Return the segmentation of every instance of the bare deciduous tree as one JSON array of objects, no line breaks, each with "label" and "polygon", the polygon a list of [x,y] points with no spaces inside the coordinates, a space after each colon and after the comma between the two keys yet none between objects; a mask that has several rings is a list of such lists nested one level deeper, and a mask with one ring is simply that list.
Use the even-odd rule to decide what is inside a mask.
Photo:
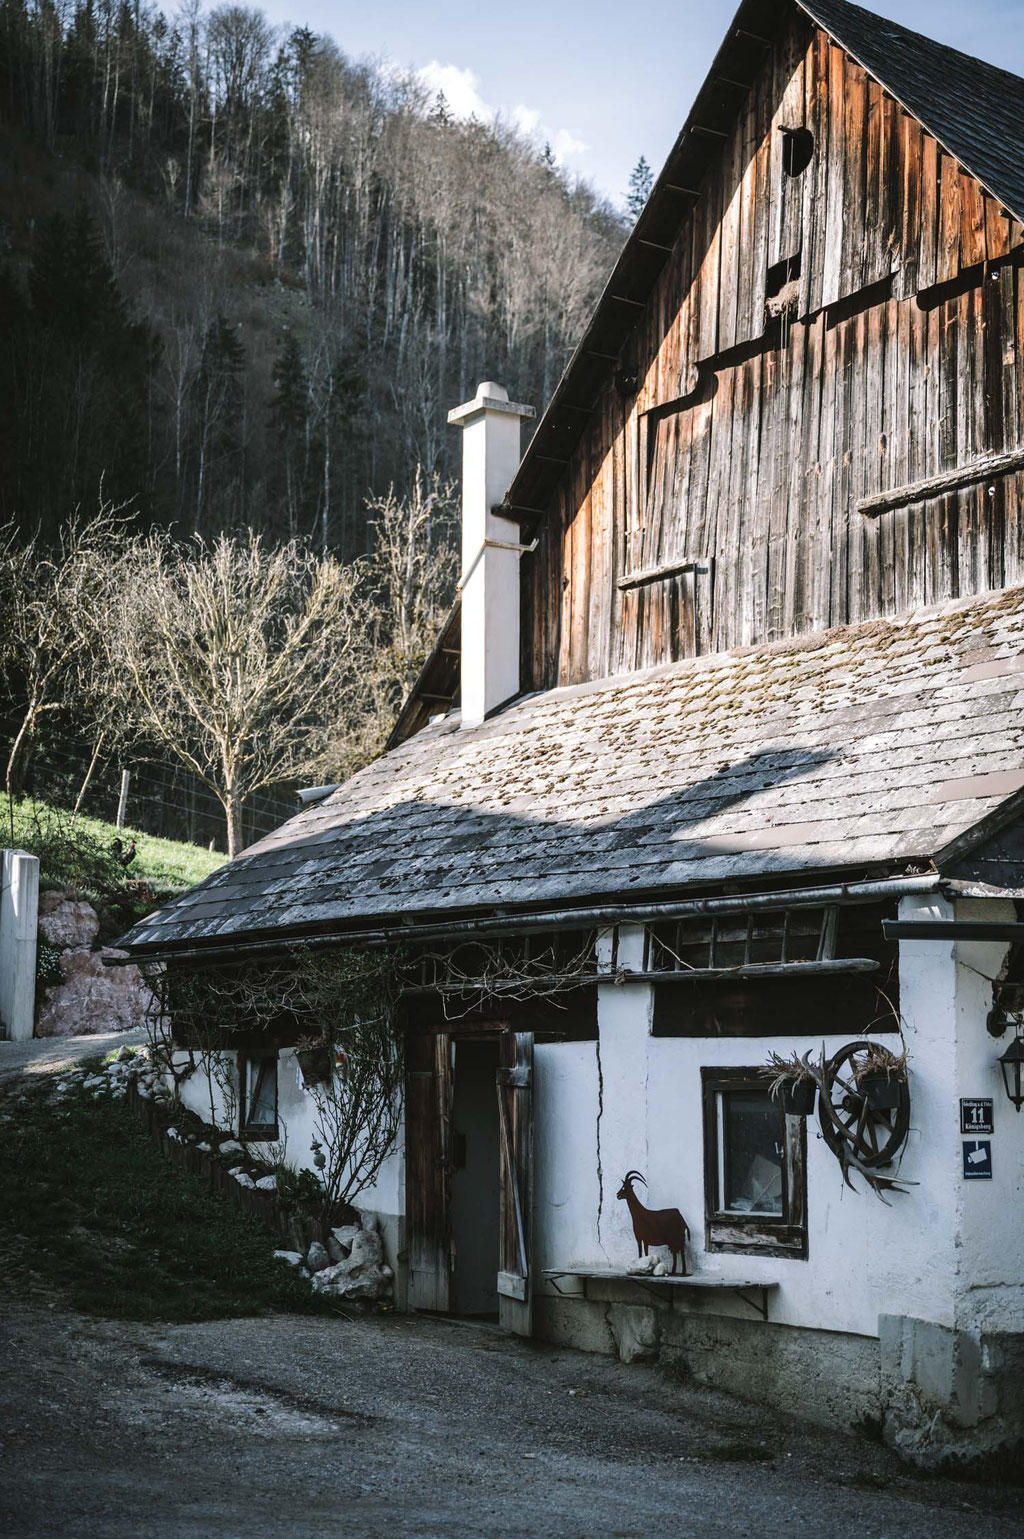
[{"label": "bare deciduous tree", "polygon": [[260,789],[305,774],[321,758],[340,695],[352,687],[366,630],[361,567],[313,555],[294,542],[272,548],[252,534],[196,542],[184,551],[156,535],[135,544],[132,602],[123,604],[118,624],[108,635],[107,655],[110,674],[121,679],[137,733],[193,773],[219,798],[225,812],[229,855],[237,855],[242,847],[242,811],[247,799]]},{"label": "bare deciduous tree", "polygon": [[12,524],[0,530],[0,611],[5,616],[0,636],[0,690],[5,695],[15,724],[5,766],[5,789],[9,798],[21,789],[24,774],[44,721],[65,709],[83,715],[82,706],[101,704],[93,695],[93,663],[106,622],[112,575],[124,549],[125,521],[122,510],[105,508],[88,521],[75,514],[61,530],[57,547],[47,553],[36,538],[20,541]]},{"label": "bare deciduous tree", "polygon": [[363,659],[353,688],[339,704],[338,717],[323,758],[324,773],[343,778],[379,754],[405,698],[435,642],[454,595],[458,569],[456,492],[454,486],[417,468],[411,494],[400,498],[392,486],[385,495],[367,500],[373,546],[365,564],[368,605]]}]

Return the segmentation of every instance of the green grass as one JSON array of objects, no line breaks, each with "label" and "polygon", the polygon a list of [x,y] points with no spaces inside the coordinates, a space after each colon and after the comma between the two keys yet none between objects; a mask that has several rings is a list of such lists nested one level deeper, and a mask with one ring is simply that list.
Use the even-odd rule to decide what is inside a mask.
[{"label": "green grass", "polygon": [[131,1320],[195,1321],[272,1312],[338,1313],[287,1265],[271,1257],[280,1243],[253,1218],[213,1191],[205,1180],[167,1161],[127,1104],[75,1088],[60,1097],[46,1084],[0,1097],[0,1138],[5,1156],[0,1164],[0,1230],[6,1283],[23,1292],[55,1292],[73,1308],[87,1314]]},{"label": "green grass", "polygon": [[[39,856],[41,887],[77,886],[86,892],[101,891],[113,882],[128,880],[145,884],[159,897],[183,890],[207,877],[225,862],[227,856],[196,845],[156,837],[132,828],[120,829],[104,820],[63,811],[45,802],[24,799],[13,802],[14,845]],[[111,846],[118,837],[126,847],[131,840],[137,841],[137,856],[123,872],[111,856]],[[5,845],[11,838],[11,805],[7,796],[0,796],[0,839]]]}]

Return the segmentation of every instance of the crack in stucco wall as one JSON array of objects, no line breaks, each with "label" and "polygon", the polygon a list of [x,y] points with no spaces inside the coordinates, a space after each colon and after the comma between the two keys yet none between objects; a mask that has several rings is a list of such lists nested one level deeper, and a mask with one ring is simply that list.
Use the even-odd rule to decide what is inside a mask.
[{"label": "crack in stucco wall", "polygon": [[595,1044],[598,1087],[598,1102],[596,1126],[596,1163],[598,1183],[597,1236],[599,1244],[601,1244],[601,1224],[603,1213],[604,1194],[601,1143],[601,1127],[604,1108],[604,1089],[600,1037]]}]

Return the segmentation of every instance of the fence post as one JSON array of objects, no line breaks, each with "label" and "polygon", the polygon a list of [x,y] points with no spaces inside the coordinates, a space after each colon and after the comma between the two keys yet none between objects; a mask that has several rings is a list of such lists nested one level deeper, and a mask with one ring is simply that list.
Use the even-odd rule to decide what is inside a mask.
[{"label": "fence post", "polygon": [[20,850],[8,849],[3,851],[0,884],[0,1033],[11,1040],[27,1040],[33,1037],[35,1000],[39,864],[37,857]]},{"label": "fence post", "polygon": [[122,772],[120,793],[116,817],[116,825],[119,829],[124,827],[125,821],[130,778],[130,770],[124,768]]}]

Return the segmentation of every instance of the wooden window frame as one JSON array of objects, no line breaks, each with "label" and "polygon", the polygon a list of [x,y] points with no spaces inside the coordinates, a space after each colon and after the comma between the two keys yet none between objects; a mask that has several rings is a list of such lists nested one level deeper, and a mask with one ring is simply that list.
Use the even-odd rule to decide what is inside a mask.
[{"label": "wooden window frame", "polygon": [[[239,1085],[239,1119],[238,1138],[252,1142],[271,1142],[279,1139],[279,1054],[277,1050],[243,1051],[238,1053]],[[273,1063],[274,1075],[274,1123],[249,1124],[248,1116],[249,1065],[260,1061]]]},{"label": "wooden window frame", "polygon": [[779,1104],[780,1134],[784,1149],[783,1172],[783,1214],[779,1217],[761,1214],[746,1215],[722,1212],[719,1188],[719,1092],[743,1090],[767,1093],[767,1082],[757,1067],[705,1067],[701,1068],[704,1135],[705,1207],[705,1247],[708,1252],[772,1256],[793,1259],[808,1258],[806,1167],[806,1118],[784,1114]]}]

